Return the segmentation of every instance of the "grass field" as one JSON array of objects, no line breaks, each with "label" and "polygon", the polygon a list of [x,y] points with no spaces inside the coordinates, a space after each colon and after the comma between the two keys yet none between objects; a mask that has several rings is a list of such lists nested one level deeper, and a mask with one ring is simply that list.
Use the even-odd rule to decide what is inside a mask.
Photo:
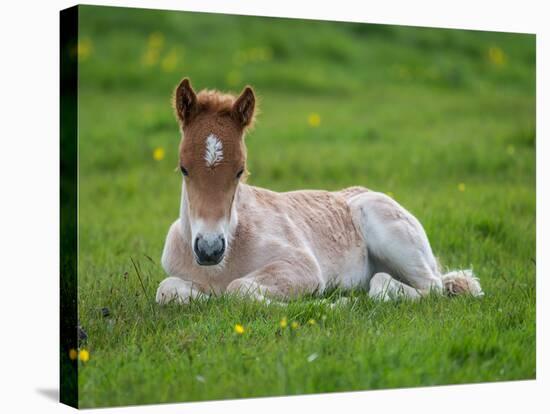
[{"label": "grass field", "polygon": [[[80,9],[79,74],[79,319],[89,338],[80,346],[90,352],[89,362],[79,362],[79,398],[82,407],[374,389],[535,378],[535,37],[526,35],[400,27],[88,7]],[[253,85],[260,99],[261,113],[256,127],[247,138],[250,176],[249,183],[279,191],[307,188],[337,189],[357,184],[390,194],[423,222],[434,250],[445,267],[474,267],[486,293],[484,299],[431,297],[418,302],[375,303],[362,292],[328,292],[325,302],[307,296],[285,307],[269,306],[222,296],[184,307],[154,305],[154,292],[165,275],[158,261],[168,227],[178,216],[181,176],[176,171],[179,134],[170,103],[171,92],[182,76],[190,76],[196,89],[207,87],[239,92],[246,83]],[[354,298],[349,304],[333,309],[328,305],[342,295]],[[236,323],[245,327],[242,336],[233,331]],[[289,326],[280,328],[280,320],[286,317]],[[101,316],[105,306],[111,314]]]}]

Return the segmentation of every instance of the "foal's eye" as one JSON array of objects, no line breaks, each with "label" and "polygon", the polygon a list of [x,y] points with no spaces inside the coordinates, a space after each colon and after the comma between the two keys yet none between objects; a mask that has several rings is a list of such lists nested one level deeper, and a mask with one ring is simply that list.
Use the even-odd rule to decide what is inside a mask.
[{"label": "foal's eye", "polygon": [[183,175],[184,176],[188,176],[188,171],[184,168],[186,167],[180,166],[181,171]]},{"label": "foal's eye", "polygon": [[244,168],[243,168],[239,170],[236,176],[237,179],[239,179],[242,175],[244,171]]}]

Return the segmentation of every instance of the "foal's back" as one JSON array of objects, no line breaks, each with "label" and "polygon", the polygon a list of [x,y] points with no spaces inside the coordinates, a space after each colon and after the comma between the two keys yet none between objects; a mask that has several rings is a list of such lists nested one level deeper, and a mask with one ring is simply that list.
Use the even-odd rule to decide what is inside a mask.
[{"label": "foal's back", "polygon": [[303,190],[277,193],[263,188],[242,184],[241,189],[241,207],[260,215],[265,218],[269,218],[268,222],[272,222],[282,225],[289,222],[295,224],[306,237],[326,243],[331,241],[348,246],[356,242],[358,233],[353,221],[348,201],[354,196],[369,191],[363,187],[351,187],[335,192],[320,190]]}]

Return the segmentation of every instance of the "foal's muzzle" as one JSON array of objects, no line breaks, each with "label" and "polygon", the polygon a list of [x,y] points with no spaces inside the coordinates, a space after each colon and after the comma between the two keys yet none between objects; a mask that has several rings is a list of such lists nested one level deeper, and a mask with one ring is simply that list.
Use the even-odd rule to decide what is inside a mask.
[{"label": "foal's muzzle", "polygon": [[198,234],[194,242],[194,251],[196,260],[199,265],[208,266],[219,264],[223,258],[225,250],[225,238],[221,235],[209,235],[205,236],[201,234]]}]

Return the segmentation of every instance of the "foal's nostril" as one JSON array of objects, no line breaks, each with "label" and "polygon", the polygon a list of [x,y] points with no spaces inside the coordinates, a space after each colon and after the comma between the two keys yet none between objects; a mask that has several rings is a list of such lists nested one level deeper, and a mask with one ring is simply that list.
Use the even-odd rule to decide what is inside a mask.
[{"label": "foal's nostril", "polygon": [[193,248],[193,249],[196,254],[198,254],[199,237],[197,236],[194,241]]}]

